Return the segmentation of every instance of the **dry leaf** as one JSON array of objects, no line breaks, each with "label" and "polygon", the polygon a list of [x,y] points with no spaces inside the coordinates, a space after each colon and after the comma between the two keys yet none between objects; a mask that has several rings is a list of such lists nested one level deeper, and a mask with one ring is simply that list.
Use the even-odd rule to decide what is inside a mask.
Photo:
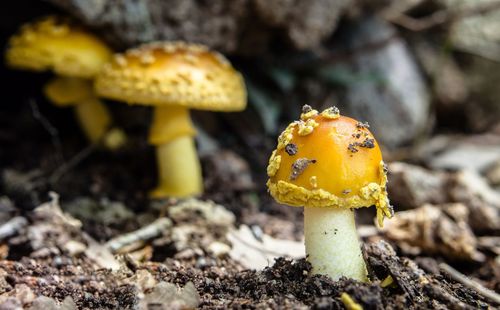
[{"label": "dry leaf", "polygon": [[263,234],[260,241],[254,236],[250,228],[242,224],[238,230],[234,229],[230,230],[227,235],[228,240],[232,243],[232,248],[229,254],[232,258],[240,263],[247,268],[259,270],[269,266],[273,263],[275,258],[279,257],[300,258],[305,256],[304,242],[300,242],[288,240],[282,240],[273,238],[269,235]]}]

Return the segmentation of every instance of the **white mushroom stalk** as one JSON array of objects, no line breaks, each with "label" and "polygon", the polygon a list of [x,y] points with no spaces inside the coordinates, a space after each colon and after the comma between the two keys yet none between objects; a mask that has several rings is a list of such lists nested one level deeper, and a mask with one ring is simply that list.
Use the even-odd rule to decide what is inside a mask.
[{"label": "white mushroom stalk", "polygon": [[358,234],[357,234],[353,210],[336,208],[304,207],[304,225],[305,243],[307,258],[313,268],[313,273],[329,275],[334,281],[343,276],[365,282],[367,281],[367,271],[361,250]]}]

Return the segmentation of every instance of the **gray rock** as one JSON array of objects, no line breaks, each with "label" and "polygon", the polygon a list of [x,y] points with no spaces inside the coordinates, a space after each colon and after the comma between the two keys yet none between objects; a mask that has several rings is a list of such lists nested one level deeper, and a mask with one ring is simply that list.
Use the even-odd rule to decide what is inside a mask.
[{"label": "gray rock", "polygon": [[5,278],[5,275],[7,274],[0,274],[0,295],[1,295],[11,290],[12,290],[12,286],[9,284]]},{"label": "gray rock", "polygon": [[481,172],[495,163],[500,160],[500,145],[483,146],[467,144],[456,144],[454,147],[442,153],[435,156],[430,162],[431,167],[437,169],[448,169],[455,170],[466,169]]},{"label": "gray rock", "polygon": [[43,296],[39,296],[32,302],[32,306],[28,309],[33,310],[77,310],[77,307],[75,303],[71,297],[67,296],[60,305],[57,303],[55,299],[49,297]]},{"label": "gray rock", "polygon": [[0,224],[0,240],[2,240],[8,237],[15,235],[25,228],[28,224],[28,223],[27,219],[21,216],[18,216],[11,219],[5,223]]},{"label": "gray rock", "polygon": [[37,310],[41,309],[48,310],[59,310],[59,308],[55,300],[52,298],[44,296],[39,296],[33,301],[32,306],[28,309],[33,310]]},{"label": "gray rock", "polygon": [[475,130],[484,131],[497,126],[500,122],[500,105],[498,101],[500,94],[500,89],[498,86],[500,82],[500,60],[493,61],[474,55],[470,55],[467,64],[464,65],[464,71],[467,77],[468,87],[471,93],[465,107],[465,116],[467,120],[467,125]]},{"label": "gray rock", "polygon": [[0,300],[0,310],[22,310],[23,308],[21,303],[17,298],[13,297],[9,297],[4,300]]},{"label": "gray rock", "polygon": [[149,309],[150,305],[160,306],[158,309],[192,309],[197,308],[201,300],[198,293],[192,282],[188,282],[183,288],[179,289],[175,284],[165,282],[161,282],[156,285],[154,289],[141,300],[139,304],[139,309]]},{"label": "gray rock", "polygon": [[433,169],[450,170],[458,171],[459,170],[471,170],[477,173],[484,173],[498,161],[500,161],[500,135],[487,133],[486,134],[470,135],[466,136],[462,135],[438,135],[429,140],[424,144],[420,145],[415,154],[414,158],[417,158]]},{"label": "gray rock", "polygon": [[451,31],[451,42],[455,48],[492,60],[500,61],[500,34],[498,30],[500,26],[500,12],[498,9],[498,5],[495,1],[483,0],[440,0],[440,2],[450,10],[459,11],[470,11],[474,9],[487,8],[482,14],[475,14],[466,18],[458,19],[454,24]]},{"label": "gray rock", "polygon": [[348,113],[361,120],[370,122],[371,128],[381,142],[389,147],[393,147],[410,142],[420,134],[428,126],[430,101],[429,92],[417,65],[405,42],[398,36],[395,28],[379,19],[372,17],[361,20],[350,28],[341,36],[345,38],[339,42],[339,48],[348,47],[349,60],[337,66],[337,70],[343,70],[352,76],[350,80],[344,84],[345,90],[340,106],[346,108]]},{"label": "gray rock", "polygon": [[78,309],[76,304],[73,299],[69,296],[67,296],[63,301],[60,306],[60,310],[76,310]]},{"label": "gray rock", "polygon": [[388,187],[389,196],[392,203],[403,209],[410,208],[416,208],[426,203],[441,204],[449,201],[446,187],[448,184],[448,177],[445,173],[428,170],[421,167],[400,162],[395,162],[388,165],[390,183]]},{"label": "gray rock", "polygon": [[117,46],[126,47],[154,40],[183,40],[205,44],[227,53],[236,52],[249,54],[266,49],[270,42],[278,37],[283,38],[295,47],[304,49],[314,47],[333,32],[341,15],[353,1],[349,0],[312,0],[308,1],[292,0],[274,0],[270,1],[252,0],[227,1],[223,0],[202,1],[186,0],[153,0],[147,1],[125,0],[47,0],[91,26],[102,29],[101,33]]}]

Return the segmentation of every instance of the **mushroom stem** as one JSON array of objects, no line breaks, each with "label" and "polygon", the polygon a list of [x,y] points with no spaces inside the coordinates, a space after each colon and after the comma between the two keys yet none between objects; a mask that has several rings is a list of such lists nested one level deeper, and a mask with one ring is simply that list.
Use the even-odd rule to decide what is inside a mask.
[{"label": "mushroom stem", "polygon": [[304,207],[304,223],[305,243],[307,258],[311,264],[313,269],[313,273],[326,275],[336,280],[343,276],[364,282],[368,282],[367,275],[367,269],[362,254],[358,235],[356,229],[353,210],[333,207],[329,208],[325,207]]},{"label": "mushroom stem", "polygon": [[67,106],[74,106],[74,112],[81,128],[88,140],[92,143],[103,143],[106,148],[113,149],[119,147],[124,143],[125,139],[123,131],[115,128],[111,136],[109,131],[111,123],[111,116],[109,111],[105,105],[95,95],[91,81],[87,79],[71,77],[55,77],[46,84],[44,88],[45,94],[54,105],[62,107]]},{"label": "mushroom stem", "polygon": [[176,197],[183,197],[200,194],[203,190],[200,164],[197,155],[193,137],[195,133],[187,108],[176,106],[161,106],[155,108],[152,126],[149,137],[149,142],[157,147],[156,151],[159,176],[158,186],[149,194],[153,198]]},{"label": "mushroom stem", "polygon": [[83,100],[79,101],[74,107],[74,111],[81,128],[88,139],[92,143],[100,143],[110,128],[111,120],[109,112],[103,103],[96,96],[92,95]]}]

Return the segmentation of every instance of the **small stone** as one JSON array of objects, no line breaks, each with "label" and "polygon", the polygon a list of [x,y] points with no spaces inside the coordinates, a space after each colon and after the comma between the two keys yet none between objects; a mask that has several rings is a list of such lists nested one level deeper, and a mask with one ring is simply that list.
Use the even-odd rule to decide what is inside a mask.
[{"label": "small stone", "polygon": [[311,106],[306,104],[304,105],[303,105],[302,109],[302,113],[305,113],[303,114],[311,112],[313,110]]},{"label": "small stone", "polygon": [[8,297],[5,299],[0,299],[0,309],[5,310],[21,310],[23,309],[22,305],[19,300],[13,297]]},{"label": "small stone", "polygon": [[15,293],[15,295],[18,300],[23,304],[28,304],[32,302],[36,297],[34,293],[30,287],[25,284],[19,284],[15,286],[16,295]]},{"label": "small stone", "polygon": [[360,147],[367,148],[374,148],[375,146],[375,140],[371,138],[367,138],[360,144],[359,145]]},{"label": "small stone", "polygon": [[491,185],[497,186],[500,185],[500,161],[498,161],[498,162],[490,166],[487,170],[486,176]]},{"label": "small stone", "polygon": [[228,245],[224,243],[217,241],[213,241],[208,247],[208,252],[214,256],[217,257],[221,257],[226,255],[231,251],[231,247]]},{"label": "small stone", "polygon": [[138,269],[135,275],[136,280],[135,282],[136,284],[139,288],[143,292],[152,288],[157,284],[157,282],[152,274],[148,271],[144,269],[140,269],[139,271]]},{"label": "small stone", "polygon": [[310,106],[308,105],[304,105],[302,108],[302,114],[300,115],[300,119],[304,121],[308,119],[317,115],[318,115],[318,111],[314,109]]},{"label": "small stone", "polygon": [[7,282],[4,275],[0,275],[0,295],[6,292],[11,290],[12,289],[11,285]]},{"label": "small stone", "polygon": [[298,151],[298,148],[296,144],[290,143],[286,145],[285,148],[286,153],[291,156],[295,155]]},{"label": "small stone", "polygon": [[41,309],[48,310],[59,310],[59,308],[57,305],[56,301],[52,298],[51,298],[44,296],[39,296],[33,301],[32,306],[28,309],[33,310],[37,310]]},{"label": "small stone", "polygon": [[72,298],[73,297],[67,296],[63,301],[60,306],[59,310],[77,310],[78,308],[76,304]]},{"label": "small stone", "polygon": [[357,128],[360,129],[366,129],[370,128],[370,124],[369,126],[368,122],[358,122],[356,125]]},{"label": "small stone", "polygon": [[358,152],[358,149],[356,147],[360,144],[356,142],[355,143],[351,143],[349,144],[347,149],[351,152],[354,153]]},{"label": "small stone", "polygon": [[195,287],[192,282],[188,282],[182,289],[178,289],[176,285],[172,283],[160,282],[155,287],[152,292],[148,294],[140,301],[139,308],[142,309],[150,309],[153,305],[159,309],[195,309],[200,303],[200,297]]},{"label": "small stone", "polygon": [[86,245],[80,242],[74,240],[70,240],[64,244],[64,250],[68,252],[71,256],[75,256],[80,254],[84,252],[86,249],[87,248]]}]

